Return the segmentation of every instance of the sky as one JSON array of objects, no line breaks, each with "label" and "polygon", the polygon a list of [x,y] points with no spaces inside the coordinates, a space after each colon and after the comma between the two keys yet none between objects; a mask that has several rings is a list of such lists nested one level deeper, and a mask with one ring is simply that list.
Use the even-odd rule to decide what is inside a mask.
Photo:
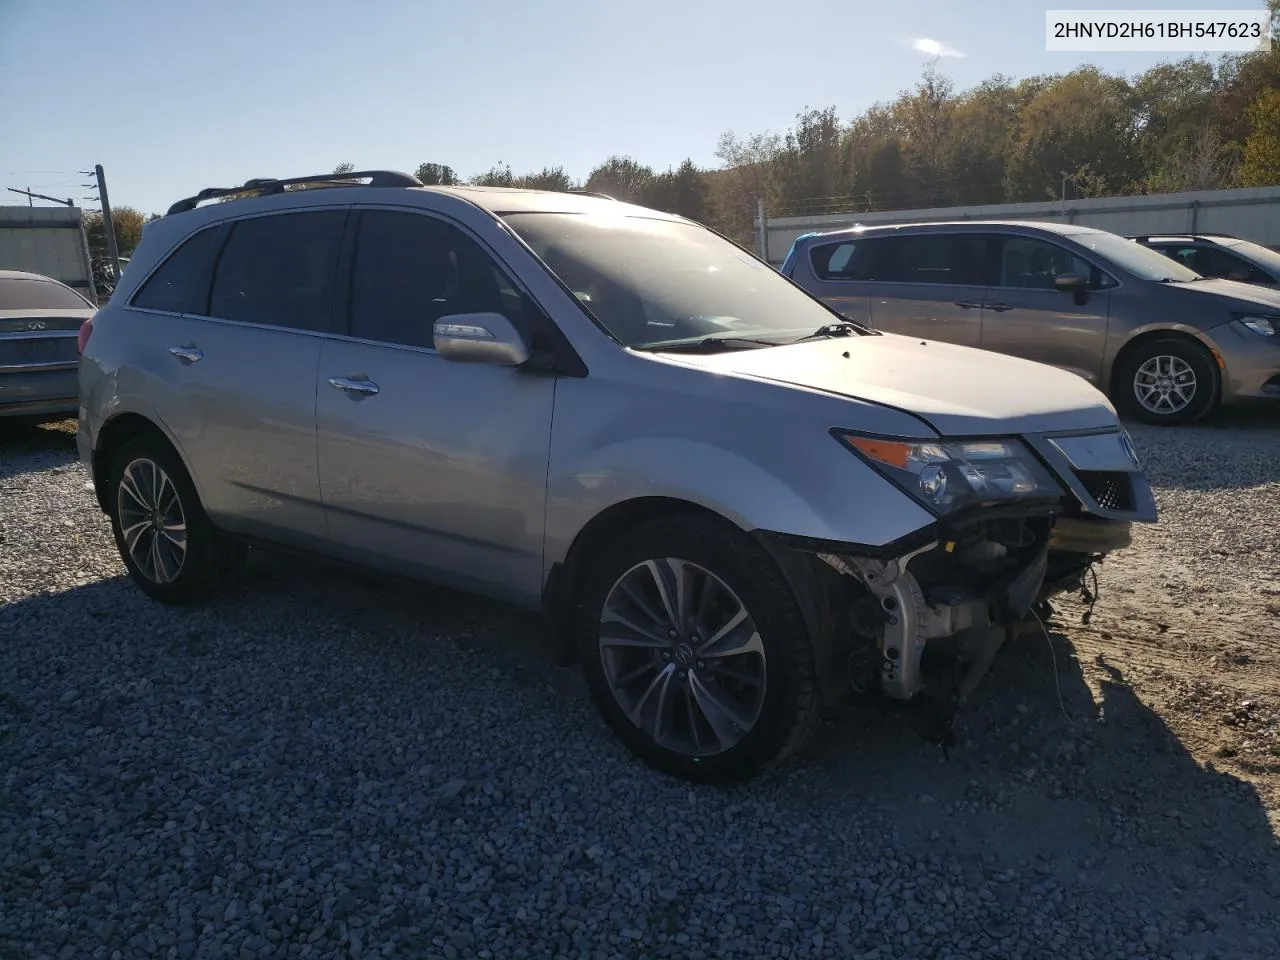
[{"label": "sky", "polygon": [[[505,161],[517,175],[559,165],[578,179],[611,154],[627,154],[662,171],[687,158],[711,167],[720,133],[783,132],[804,108],[835,106],[844,120],[915,85],[930,55],[942,54],[938,66],[963,90],[997,73],[1017,78],[1090,64],[1130,75],[1183,54],[1045,52],[1045,8],[1253,9],[1262,0],[1131,0],[1127,3],[1015,0],[840,0],[786,4],[775,0],[492,0],[468,5],[467,0],[107,0],[0,0],[0,187],[27,187],[95,207],[81,171],[104,165],[111,202],[156,212],[206,186],[330,171],[337,164],[412,171],[422,162],[444,163],[468,177]],[[26,200],[0,189],[0,204]]]}]

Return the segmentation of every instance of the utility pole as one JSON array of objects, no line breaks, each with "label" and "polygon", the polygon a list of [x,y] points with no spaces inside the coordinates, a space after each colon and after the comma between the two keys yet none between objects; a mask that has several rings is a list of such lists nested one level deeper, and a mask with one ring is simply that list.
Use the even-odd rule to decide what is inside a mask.
[{"label": "utility pole", "polygon": [[118,278],[120,274],[119,254],[103,168],[101,164],[96,164],[94,170],[96,177],[103,220],[103,226],[113,277]]},{"label": "utility pole", "polygon": [[38,198],[70,207],[74,206],[73,200],[54,197],[35,192],[30,191],[30,189],[20,189],[11,187],[6,189],[12,192],[27,196],[29,207],[33,207],[33,198]]}]

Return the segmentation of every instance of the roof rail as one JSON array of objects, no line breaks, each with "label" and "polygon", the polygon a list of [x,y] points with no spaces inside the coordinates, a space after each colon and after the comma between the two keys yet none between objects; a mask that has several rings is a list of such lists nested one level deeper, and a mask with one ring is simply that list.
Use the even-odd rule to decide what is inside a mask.
[{"label": "roof rail", "polygon": [[1126,238],[1140,242],[1144,242],[1154,238],[1178,238],[1185,237],[1189,239],[1210,238],[1238,240],[1238,236],[1225,233],[1197,231],[1179,232],[1174,231],[1170,232],[1139,235],[1130,235]]},{"label": "roof rail", "polygon": [[575,189],[567,192],[574,194],[587,196],[609,200],[616,202],[620,202],[616,198],[604,193],[584,190],[579,190]]},{"label": "roof rail", "polygon": [[[248,180],[240,186],[226,188],[214,187],[206,188],[195,195],[176,202],[167,210],[166,216],[193,210],[201,203],[207,200],[253,191],[258,197],[283,192],[286,187],[303,184],[337,186],[402,187],[419,187],[424,185],[417,177],[403,172],[383,170],[372,170],[337,174],[329,173],[284,179],[268,178],[257,178]],[[370,181],[366,184],[352,182],[365,177]]]}]

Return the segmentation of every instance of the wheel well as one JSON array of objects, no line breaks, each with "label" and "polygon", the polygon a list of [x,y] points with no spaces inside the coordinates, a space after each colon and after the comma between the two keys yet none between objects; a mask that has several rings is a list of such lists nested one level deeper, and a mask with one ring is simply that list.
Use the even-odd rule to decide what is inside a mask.
[{"label": "wheel well", "polygon": [[1116,356],[1112,364],[1110,376],[1109,393],[1113,400],[1118,397],[1118,391],[1121,387],[1119,378],[1125,362],[1133,352],[1142,346],[1153,341],[1174,339],[1182,341],[1199,349],[1212,359],[1216,370],[1217,360],[1206,346],[1195,337],[1180,331],[1163,329],[1150,331],[1139,335],[1125,344]]},{"label": "wheel well", "polygon": [[563,561],[553,566],[543,592],[543,607],[552,642],[562,666],[573,662],[576,654],[573,641],[576,601],[589,565],[587,561],[597,548],[626,530],[656,519],[684,516],[708,519],[725,525],[735,530],[740,529],[719,513],[691,502],[665,497],[643,497],[616,504],[603,511],[586,524],[573,541]]},{"label": "wheel well", "polygon": [[132,440],[143,435],[149,434],[159,437],[168,443],[168,439],[154,423],[140,414],[124,413],[109,420],[99,431],[92,459],[92,476],[96,498],[103,512],[108,511],[107,488],[112,460],[119,449]]}]

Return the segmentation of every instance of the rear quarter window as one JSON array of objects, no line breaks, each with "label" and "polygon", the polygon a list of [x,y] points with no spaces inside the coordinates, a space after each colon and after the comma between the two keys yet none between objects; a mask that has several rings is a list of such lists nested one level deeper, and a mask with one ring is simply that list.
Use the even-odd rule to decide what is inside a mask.
[{"label": "rear quarter window", "polygon": [[134,307],[173,313],[186,313],[202,315],[208,312],[210,282],[214,263],[226,234],[226,227],[221,225],[202,230],[185,240],[145,282],[132,301]]}]

